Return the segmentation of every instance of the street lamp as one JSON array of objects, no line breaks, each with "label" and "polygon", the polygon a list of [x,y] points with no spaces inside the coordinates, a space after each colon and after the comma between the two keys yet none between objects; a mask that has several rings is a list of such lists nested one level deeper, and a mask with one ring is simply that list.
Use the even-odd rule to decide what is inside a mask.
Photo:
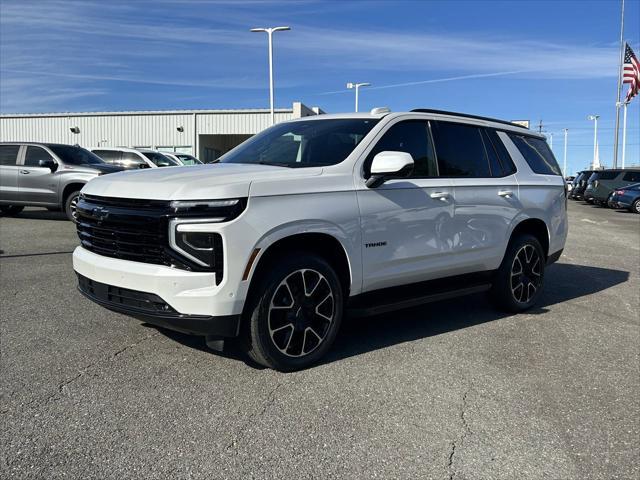
[{"label": "street lamp", "polygon": [[358,112],[359,98],[359,88],[362,87],[370,86],[372,84],[368,83],[352,83],[350,82],[346,84],[346,85],[348,89],[355,89],[355,112]]},{"label": "street lamp", "polygon": [[270,111],[271,125],[275,124],[274,109],[274,92],[273,69],[273,45],[272,36],[274,32],[279,31],[283,31],[290,30],[290,26],[279,26],[281,27],[263,28],[253,28],[249,31],[254,32],[266,32],[268,35],[269,65],[270,98]]},{"label": "street lamp", "polygon": [[594,121],[594,149],[592,167],[594,169],[599,168],[599,161],[597,161],[598,152],[597,141],[597,124],[599,116],[600,115],[590,115],[587,117],[589,121],[590,120]]}]

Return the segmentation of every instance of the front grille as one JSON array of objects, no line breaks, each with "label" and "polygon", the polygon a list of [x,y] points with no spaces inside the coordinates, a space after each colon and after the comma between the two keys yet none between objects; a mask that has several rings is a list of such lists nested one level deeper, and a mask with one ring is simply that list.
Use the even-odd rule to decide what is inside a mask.
[{"label": "front grille", "polygon": [[202,267],[169,247],[169,220],[175,216],[171,209],[168,201],[115,198],[83,195],[77,205],[77,232],[82,246],[86,249],[100,255],[113,258],[150,264],[163,265],[187,270],[202,271],[212,271],[216,273],[216,283],[221,282],[223,274],[223,259],[222,236],[215,234],[215,264],[211,269]]},{"label": "front grille", "polygon": [[106,304],[107,306],[133,309],[142,313],[172,315],[179,315],[174,309],[158,296],[153,294],[109,285],[97,282],[81,275],[77,273],[79,289],[85,294],[101,303]]},{"label": "front grille", "polygon": [[169,202],[143,203],[139,200],[119,199],[111,199],[103,197],[84,196],[79,202],[77,208],[78,217],[77,230],[82,246],[88,250],[109,257],[160,265],[171,265],[171,259],[167,257],[166,250],[168,233],[167,218],[169,211]]}]

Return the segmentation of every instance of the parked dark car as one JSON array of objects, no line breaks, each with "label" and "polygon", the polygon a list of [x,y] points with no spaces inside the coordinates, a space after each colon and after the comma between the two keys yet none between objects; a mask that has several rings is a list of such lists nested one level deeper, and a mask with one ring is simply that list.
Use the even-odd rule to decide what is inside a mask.
[{"label": "parked dark car", "polygon": [[595,171],[593,170],[585,170],[580,172],[579,172],[574,182],[574,187],[571,192],[570,198],[578,200],[582,200],[585,189],[586,189],[588,180]]},{"label": "parked dark car", "polygon": [[640,169],[610,169],[595,172],[589,179],[587,187],[585,190],[584,197],[587,201],[591,200],[594,204],[599,205],[606,206],[609,198],[616,189],[622,188],[640,182]]},{"label": "parked dark car", "polygon": [[635,183],[637,184],[628,185],[622,188],[616,189],[610,197],[608,205],[613,208],[622,208],[630,210],[632,212],[640,214],[640,183]]}]

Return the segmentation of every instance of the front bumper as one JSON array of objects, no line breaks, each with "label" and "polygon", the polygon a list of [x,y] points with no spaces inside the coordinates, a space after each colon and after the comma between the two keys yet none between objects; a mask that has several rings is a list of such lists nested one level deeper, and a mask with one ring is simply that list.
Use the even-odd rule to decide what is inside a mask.
[{"label": "front bumper", "polygon": [[[93,301],[110,309],[136,317],[153,324],[188,333],[211,335],[236,336],[244,301],[239,298],[238,291],[227,279],[216,285],[214,272],[198,272],[107,257],[96,254],[78,246],[73,253],[73,266],[80,279],[80,291]],[[82,286],[82,277],[96,285],[93,290]],[[128,300],[137,299],[138,303],[123,301],[118,291],[127,291],[124,295]],[[153,306],[159,304],[162,308],[157,309]]]},{"label": "front bumper", "polygon": [[134,290],[120,288],[94,281],[77,273],[78,279],[78,289],[85,297],[110,310],[125,314],[150,324],[184,333],[197,335],[221,337],[234,337],[238,335],[240,323],[240,315],[214,316],[180,314],[174,310],[162,299],[156,295]]}]

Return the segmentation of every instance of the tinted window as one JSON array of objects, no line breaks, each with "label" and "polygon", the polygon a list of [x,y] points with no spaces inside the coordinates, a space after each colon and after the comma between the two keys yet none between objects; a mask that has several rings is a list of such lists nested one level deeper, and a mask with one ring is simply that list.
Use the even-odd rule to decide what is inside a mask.
[{"label": "tinted window", "polygon": [[141,153],[159,167],[170,166],[178,166],[178,163],[174,160],[160,153],[156,152],[145,152],[147,151]]},{"label": "tinted window", "polygon": [[120,160],[120,151],[104,150],[94,150],[93,153],[100,157],[104,162],[112,164]]},{"label": "tinted window", "polygon": [[102,159],[93,153],[79,146],[61,145],[49,145],[49,148],[66,164],[79,165],[96,164],[100,164],[104,163]]},{"label": "tinted window", "polygon": [[125,151],[121,153],[121,161],[129,163],[146,164],[142,158],[137,154],[133,152],[129,152]]},{"label": "tinted window", "polygon": [[178,158],[186,165],[192,165],[203,164],[198,159],[190,155],[186,154],[175,154],[177,158]]},{"label": "tinted window", "polygon": [[28,146],[25,158],[24,165],[34,167],[39,167],[39,160],[50,160],[54,158],[50,155],[47,151],[40,147],[32,146]]},{"label": "tinted window", "polygon": [[0,165],[8,166],[9,165],[16,165],[17,161],[17,157],[20,146],[18,145],[0,145]]},{"label": "tinted window", "polygon": [[519,150],[534,173],[550,175],[561,175],[561,171],[550,149],[545,140],[533,137],[511,133],[508,133],[509,137]]},{"label": "tinted window", "polygon": [[261,132],[224,155],[220,160],[223,163],[238,163],[265,164],[295,168],[334,165],[343,161],[369,132],[378,120],[360,119],[334,119],[324,120],[318,120],[300,121],[281,123]]},{"label": "tinted window", "polygon": [[483,129],[484,131],[490,139],[497,154],[503,170],[503,175],[507,176],[516,173],[517,170],[514,163],[503,142],[498,135],[497,131],[492,129]]},{"label": "tinted window", "polygon": [[432,128],[440,175],[447,177],[491,177],[489,165],[487,161],[484,144],[482,138],[480,129],[475,126],[445,122],[432,122]]},{"label": "tinted window", "polygon": [[620,171],[604,171],[594,174],[594,179],[601,180],[610,180],[614,179],[620,175]]},{"label": "tinted window", "polygon": [[633,171],[635,172],[626,172],[623,178],[624,181],[636,182],[640,182],[640,172],[639,172]]},{"label": "tinted window", "polygon": [[397,151],[409,153],[412,157],[414,161],[414,168],[411,176],[415,178],[426,177],[433,177],[438,176],[433,147],[429,137],[428,123],[424,121],[404,121],[396,124],[389,128],[375,146],[366,159],[364,167],[366,176],[368,177],[373,159],[378,153],[385,151]]}]

